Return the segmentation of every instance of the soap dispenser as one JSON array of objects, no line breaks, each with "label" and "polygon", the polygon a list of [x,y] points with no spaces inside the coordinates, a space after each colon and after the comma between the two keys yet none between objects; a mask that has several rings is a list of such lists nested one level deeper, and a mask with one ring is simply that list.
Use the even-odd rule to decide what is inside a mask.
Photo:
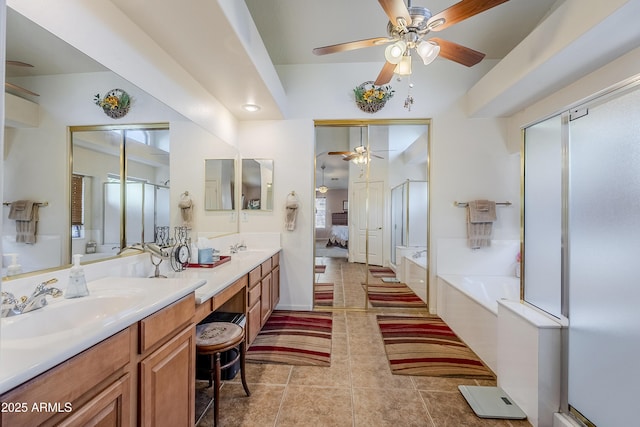
[{"label": "soap dispenser", "polygon": [[7,276],[12,276],[23,273],[22,272],[21,266],[22,265],[18,264],[17,258],[18,260],[18,254],[16,253],[12,253],[7,255],[11,256],[11,263],[7,268]]},{"label": "soap dispenser", "polygon": [[74,263],[70,270],[69,278],[69,282],[67,288],[65,292],[65,298],[73,298],[87,296],[89,295],[89,291],[87,287],[83,268],[80,264],[80,258],[83,256],[80,254],[73,255]]}]

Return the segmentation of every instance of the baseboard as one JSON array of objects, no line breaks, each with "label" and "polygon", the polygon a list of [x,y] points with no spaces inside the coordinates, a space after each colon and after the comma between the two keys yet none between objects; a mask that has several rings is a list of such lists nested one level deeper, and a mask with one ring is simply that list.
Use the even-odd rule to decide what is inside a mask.
[{"label": "baseboard", "polygon": [[553,419],[553,427],[582,427],[580,424],[569,416],[563,413],[555,413]]},{"label": "baseboard", "polygon": [[304,305],[290,305],[278,304],[275,309],[276,310],[297,311],[312,311],[312,306]]}]

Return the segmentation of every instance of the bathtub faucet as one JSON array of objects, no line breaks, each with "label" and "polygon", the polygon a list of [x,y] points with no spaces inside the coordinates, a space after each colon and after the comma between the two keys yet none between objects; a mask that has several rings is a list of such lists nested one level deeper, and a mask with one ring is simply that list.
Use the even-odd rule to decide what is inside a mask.
[{"label": "bathtub faucet", "polygon": [[426,249],[424,250],[417,251],[411,256],[415,259],[416,259],[420,258],[422,253],[425,253],[425,255],[427,251]]}]

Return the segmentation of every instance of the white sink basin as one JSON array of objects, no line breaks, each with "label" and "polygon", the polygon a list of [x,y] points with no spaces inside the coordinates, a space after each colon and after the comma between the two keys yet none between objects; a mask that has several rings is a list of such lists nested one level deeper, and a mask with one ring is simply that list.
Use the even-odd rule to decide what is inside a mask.
[{"label": "white sink basin", "polygon": [[103,290],[86,297],[64,300],[51,300],[48,296],[49,304],[43,308],[15,316],[0,319],[0,335],[4,344],[15,340],[19,341],[72,332],[85,327],[100,327],[113,321],[138,307],[140,299],[135,297],[141,292],[132,288],[125,290]]}]

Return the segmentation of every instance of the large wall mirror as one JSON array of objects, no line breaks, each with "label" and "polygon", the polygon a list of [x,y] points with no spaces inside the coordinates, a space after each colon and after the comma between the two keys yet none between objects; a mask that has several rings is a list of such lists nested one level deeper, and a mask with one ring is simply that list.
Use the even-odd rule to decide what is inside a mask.
[{"label": "large wall mirror", "polygon": [[257,210],[264,210],[269,211],[273,210],[273,181],[274,161],[271,159],[242,159],[242,182],[241,195],[242,209]]},{"label": "large wall mirror", "polygon": [[[237,158],[237,149],[221,140],[129,82],[7,6],[6,56],[9,61],[6,67],[6,81],[12,85],[6,89],[3,167],[3,192],[2,253],[2,276],[6,279],[6,269],[11,263],[11,253],[16,253],[24,274],[69,266],[72,253],[84,253],[83,262],[114,255],[123,244],[154,240],[155,228],[182,224],[177,206],[181,193],[187,190],[194,194],[196,213],[202,221],[202,230],[225,234],[238,232],[238,222],[221,215],[205,215],[203,189],[204,171],[199,175],[174,173],[170,181],[169,164],[176,171],[193,171],[193,162],[216,157]],[[16,221],[8,218],[12,201],[29,200],[39,203],[36,244],[16,242]],[[124,90],[132,96],[131,108],[126,116],[116,119],[107,116],[94,102],[94,96],[116,88]],[[85,190],[81,216],[71,218],[72,185]],[[169,151],[169,146],[180,147]]]},{"label": "large wall mirror", "polygon": [[208,211],[231,211],[235,210],[235,159],[205,159],[205,172],[204,209]]},{"label": "large wall mirror", "polygon": [[116,255],[121,247],[138,243],[156,241],[156,235],[164,229],[166,233],[170,225],[169,162],[169,124],[113,125],[78,127],[71,127],[72,160],[71,191],[71,222],[72,254],[83,254],[83,260],[102,258]]},{"label": "large wall mirror", "polygon": [[[316,121],[315,263],[316,306],[323,306],[327,283],[333,282],[333,306],[346,308],[405,309],[427,310],[428,280],[428,268],[427,264],[429,211],[428,195],[430,120],[425,120]],[[411,303],[398,298],[396,304],[390,294],[410,296]]]}]

